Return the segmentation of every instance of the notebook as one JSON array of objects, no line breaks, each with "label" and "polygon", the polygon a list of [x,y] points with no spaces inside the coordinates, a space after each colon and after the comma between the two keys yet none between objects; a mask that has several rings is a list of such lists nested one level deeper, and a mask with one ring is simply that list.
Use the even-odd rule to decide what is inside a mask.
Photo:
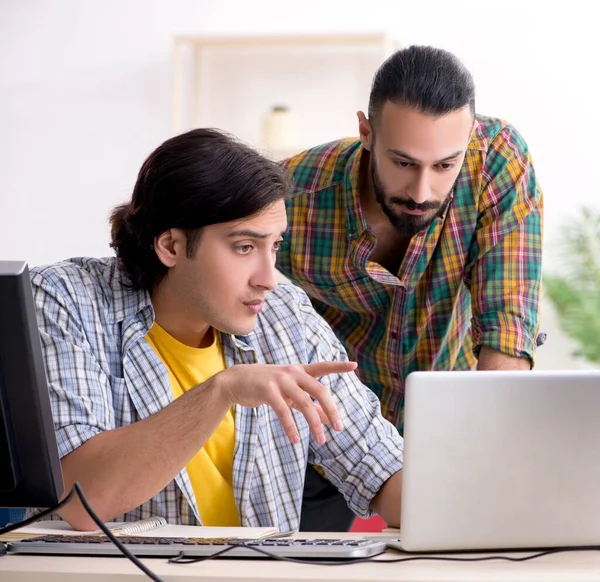
[{"label": "notebook", "polygon": [[[276,527],[223,527],[201,526],[171,525],[162,517],[154,517],[133,522],[107,522],[106,526],[117,536],[159,537],[180,538],[200,538],[204,539],[225,538],[264,539],[279,533]],[[31,538],[43,535],[54,535],[54,534],[79,536],[84,535],[104,535],[101,530],[81,531],[73,530],[66,521],[49,520],[35,523],[13,531],[0,537],[0,541],[7,541]]]}]

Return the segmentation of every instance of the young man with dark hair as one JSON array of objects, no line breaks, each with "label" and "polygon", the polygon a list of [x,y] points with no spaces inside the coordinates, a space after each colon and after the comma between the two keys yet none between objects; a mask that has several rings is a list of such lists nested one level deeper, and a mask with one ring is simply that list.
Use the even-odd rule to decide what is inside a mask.
[{"label": "young man with dark hair", "polygon": [[[542,197],[526,142],[512,126],[501,120],[475,114],[475,87],[470,73],[453,54],[431,47],[412,46],[394,53],[374,75],[367,116],[358,112],[358,139],[345,139],[310,149],[283,162],[292,177],[294,194],[287,202],[290,240],[277,255],[277,269],[307,292],[318,312],[327,320],[357,365],[359,378],[380,398],[383,415],[403,431],[404,380],[415,370],[520,369],[532,368],[537,341],[542,249]],[[327,497],[339,498],[333,489],[328,495],[326,482],[309,470],[303,528],[316,528]],[[341,529],[353,518],[338,501]],[[310,499],[317,503],[312,522]]]},{"label": "young man with dark hair", "polygon": [[[365,517],[375,511],[398,524],[403,442],[392,424],[383,419],[376,396],[358,380],[341,344],[301,290],[291,285],[276,286],[275,256],[287,226],[284,198],[289,188],[282,167],[221,132],[201,128],[168,140],[149,156],[141,169],[130,201],[112,212],[112,243],[117,258],[79,258],[32,270],[32,280],[66,491],[79,480],[97,514],[103,519],[135,520],[161,514],[171,523],[216,525],[275,526],[283,530],[298,529],[307,462],[320,466],[354,512]],[[78,502],[71,502],[59,515],[78,530],[95,527]]]}]

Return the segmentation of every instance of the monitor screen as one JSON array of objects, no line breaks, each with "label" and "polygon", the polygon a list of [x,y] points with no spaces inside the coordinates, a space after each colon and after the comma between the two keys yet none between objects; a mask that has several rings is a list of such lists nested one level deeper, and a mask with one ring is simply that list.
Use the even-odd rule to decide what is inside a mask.
[{"label": "monitor screen", "polygon": [[55,506],[63,492],[62,473],[53,423],[46,377],[28,267],[24,261],[0,261],[0,507],[46,508]]}]

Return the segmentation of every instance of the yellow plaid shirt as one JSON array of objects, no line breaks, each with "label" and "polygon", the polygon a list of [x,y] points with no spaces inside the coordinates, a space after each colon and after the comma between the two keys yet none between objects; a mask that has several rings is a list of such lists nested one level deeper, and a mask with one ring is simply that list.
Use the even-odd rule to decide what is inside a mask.
[{"label": "yellow plaid shirt", "polygon": [[319,313],[328,321],[348,351],[350,358],[359,362],[359,378],[380,397],[383,414],[403,432],[404,379],[414,370],[474,369],[479,348],[485,345],[510,355],[534,359],[538,325],[538,306],[541,284],[542,223],[543,198],[526,144],[515,129],[501,120],[478,116],[449,209],[425,231],[414,236],[398,272],[391,273],[369,259],[377,240],[366,223],[358,201],[359,167],[363,150],[358,139],[341,140],[313,148],[283,162],[293,179],[293,195],[288,202],[289,239],[277,255],[277,266],[282,273],[305,290]]}]

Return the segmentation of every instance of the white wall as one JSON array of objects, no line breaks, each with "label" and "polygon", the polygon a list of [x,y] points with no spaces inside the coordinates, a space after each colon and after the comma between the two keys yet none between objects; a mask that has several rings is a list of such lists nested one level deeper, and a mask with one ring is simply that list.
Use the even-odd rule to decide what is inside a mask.
[{"label": "white wall", "polygon": [[[478,87],[478,111],[511,120],[529,141],[546,198],[546,242],[549,267],[562,217],[584,203],[600,204],[600,169],[597,140],[600,133],[600,113],[598,109],[598,59],[600,52],[595,16],[584,0],[575,0],[548,8],[544,2],[506,0],[502,2],[458,1],[407,2],[400,0],[283,2],[275,0],[2,0],[0,7],[0,238],[2,258],[27,260],[33,265],[75,255],[101,255],[109,253],[107,216],[113,206],[129,196],[143,158],[171,133],[171,37],[176,34],[238,34],[387,31],[405,43],[433,44],[453,51],[470,67]],[[575,364],[567,357],[569,346],[557,334],[552,312],[544,307],[543,326],[550,334],[548,345],[540,353],[541,366],[566,367]],[[354,111],[348,111],[348,132],[354,129]],[[309,122],[319,125],[319,110]]]}]

